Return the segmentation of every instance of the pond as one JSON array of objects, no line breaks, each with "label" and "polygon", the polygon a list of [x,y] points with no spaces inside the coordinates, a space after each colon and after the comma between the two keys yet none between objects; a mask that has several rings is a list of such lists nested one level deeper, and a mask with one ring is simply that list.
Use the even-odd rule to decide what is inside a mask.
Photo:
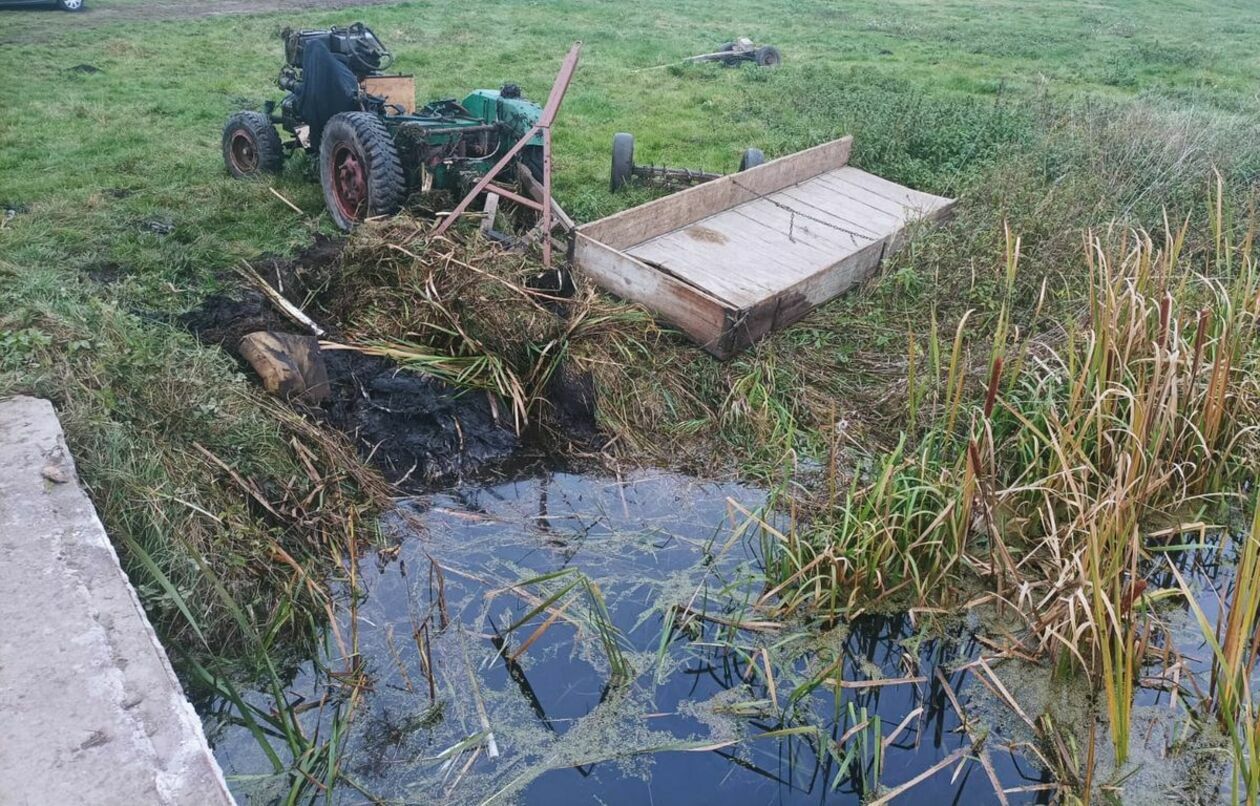
[{"label": "pond", "polygon": [[[733,804],[858,803],[892,795],[897,803],[1049,803],[1057,790],[1029,726],[1010,716],[1001,688],[1020,702],[1064,694],[1047,688],[1045,669],[979,668],[982,611],[943,618],[924,613],[868,614],[844,623],[823,626],[771,620],[757,603],[773,598],[759,570],[763,541],[777,539],[757,514],[767,501],[759,489],[646,471],[622,478],[542,471],[510,481],[404,500],[386,518],[385,527],[398,541],[394,550],[355,558],[354,589],[342,583],[335,629],[328,629],[325,656],[304,663],[284,692],[307,736],[333,737],[341,763],[333,802],[564,804],[716,803]],[[274,775],[259,743],[226,699],[203,709],[215,752],[240,803],[281,802],[291,786],[287,775]],[[1162,793],[1185,768],[1156,761],[1145,774]],[[1169,710],[1158,687],[1138,696],[1138,707]],[[264,711],[275,701],[261,690],[245,697]]]}]

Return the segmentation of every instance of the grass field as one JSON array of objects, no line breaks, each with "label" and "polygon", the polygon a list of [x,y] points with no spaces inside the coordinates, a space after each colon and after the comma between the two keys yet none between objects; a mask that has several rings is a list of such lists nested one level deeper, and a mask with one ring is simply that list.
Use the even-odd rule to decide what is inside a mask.
[{"label": "grass field", "polygon": [[[278,97],[279,29],[366,20],[395,52],[399,69],[415,73],[421,96],[438,99],[514,80],[532,98],[543,98],[570,42],[584,41],[582,63],[556,128],[556,188],[560,202],[580,220],[594,219],[645,198],[643,193],[614,196],[606,190],[612,133],[633,131],[643,159],[727,171],[749,145],[776,156],[852,132],[855,164],[907,185],[961,199],[954,223],[918,238],[872,282],[730,364],[717,364],[674,338],[653,361],[627,367],[602,423],[635,447],[629,458],[777,481],[788,454],[819,462],[854,443],[874,452],[895,446],[917,395],[907,377],[907,346],[923,360],[931,327],[947,342],[965,318],[965,349],[975,348],[983,375],[994,328],[1035,329],[1089,310],[1091,286],[1084,233],[1116,221],[1162,231],[1166,209],[1174,229],[1187,216],[1186,261],[1210,275],[1223,259],[1210,216],[1218,171],[1239,241],[1260,172],[1260,5],[1128,0],[1094,4],[907,0],[765,4],[750,2],[396,2],[356,9],[149,19],[145,0],[94,0],[134,20],[99,23],[92,16],[0,11],[0,73],[13,78],[0,93],[0,208],[13,211],[0,226],[0,394],[30,392],[54,399],[94,499],[160,625],[190,642],[189,616],[207,636],[238,633],[242,621],[220,594],[226,590],[267,614],[276,606],[277,548],[314,567],[339,550],[347,510],[365,504],[372,479],[342,470],[345,445],[319,442],[319,460],[334,492],[320,498],[293,442],[302,426],[266,407],[226,355],[198,345],[175,318],[236,280],[231,267],[264,254],[290,254],[332,230],[306,160],[292,160],[273,187],[305,212],[295,214],[262,183],[232,182],[224,173],[219,148],[220,127],[230,113]],[[662,66],[741,34],[780,46],[786,62],[776,71]],[[280,518],[260,511],[200,447],[288,505]],[[1017,273],[1010,269],[1007,233],[1023,238]],[[687,385],[694,402],[683,401],[669,380]]]},{"label": "grass field", "polygon": [[[924,190],[964,197],[959,226],[889,268],[882,285],[818,314],[770,347],[785,404],[793,407],[791,369],[822,356],[835,374],[820,391],[842,396],[875,352],[904,344],[908,323],[941,306],[944,326],[968,304],[994,313],[1003,219],[1026,238],[1028,259],[1048,262],[1079,242],[1079,229],[1128,213],[1154,220],[1165,203],[1180,213],[1201,213],[1213,163],[1245,186],[1260,164],[1253,103],[1260,58],[1251,46],[1260,11],[1246,3],[1217,5],[1215,14],[1190,14],[1183,4],[1123,2],[1109,5],[929,3],[807,3],[771,8],[755,3],[486,3],[458,5],[405,2],[341,12],[249,15],[92,26],[92,16],[3,11],[9,39],[26,43],[0,51],[0,69],[23,80],[7,89],[0,133],[0,204],[17,212],[0,234],[0,391],[31,390],[57,400],[113,533],[130,532],[159,556],[170,550],[162,534],[174,522],[243,551],[242,539],[170,500],[170,486],[215,513],[235,494],[195,483],[202,470],[187,460],[190,441],[200,440],[250,471],[284,479],[293,461],[273,421],[257,414],[246,384],[223,357],[199,348],[169,320],[227,282],[237,259],[293,251],[330,227],[308,165],[296,160],[275,185],[308,214],[297,216],[260,184],[231,182],[221,168],[218,128],[229,113],[279,96],[273,83],[281,58],[277,32],[284,25],[319,26],[361,17],[373,24],[428,97],[443,97],[512,79],[535,98],[544,95],[564,50],[575,38],[585,41],[584,59],[556,131],[559,199],[579,218],[590,219],[635,201],[606,192],[609,138],[617,129],[636,132],[641,154],[673,164],[728,170],[749,144],[776,156],[848,132],[857,136],[854,163]],[[780,71],[655,68],[740,33],[775,43],[787,54]],[[756,427],[735,435],[738,456],[773,463],[779,449]],[[698,368],[720,400],[722,370]],[[952,288],[966,264],[968,294]],[[142,18],[143,0],[117,3]]]}]

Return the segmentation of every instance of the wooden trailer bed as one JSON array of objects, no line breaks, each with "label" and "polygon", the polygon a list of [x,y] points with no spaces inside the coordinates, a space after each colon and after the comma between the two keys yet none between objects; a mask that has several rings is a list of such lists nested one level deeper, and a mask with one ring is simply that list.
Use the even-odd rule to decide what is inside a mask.
[{"label": "wooden trailer bed", "polygon": [[608,291],[644,305],[680,329],[717,357],[726,359],[774,329],[784,327],[868,276],[885,256],[901,246],[907,226],[917,220],[936,220],[946,215],[954,200],[922,193],[848,166],[850,136],[731,175],[725,176],[579,227],[574,234],[573,263]]}]

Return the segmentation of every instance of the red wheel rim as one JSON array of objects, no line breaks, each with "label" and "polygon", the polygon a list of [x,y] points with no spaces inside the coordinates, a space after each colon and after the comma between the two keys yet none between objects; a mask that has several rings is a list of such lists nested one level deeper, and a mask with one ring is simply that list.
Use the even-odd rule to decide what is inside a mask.
[{"label": "red wheel rim", "polygon": [[239,173],[246,174],[255,172],[258,168],[259,160],[256,145],[254,139],[247,131],[237,131],[232,136],[230,144],[230,153],[233,164]]},{"label": "red wheel rim", "polygon": [[358,221],[362,219],[362,213],[366,209],[368,198],[367,178],[363,162],[358,154],[348,145],[342,144],[335,147],[332,157],[332,180],[334,195],[341,214],[348,220]]}]

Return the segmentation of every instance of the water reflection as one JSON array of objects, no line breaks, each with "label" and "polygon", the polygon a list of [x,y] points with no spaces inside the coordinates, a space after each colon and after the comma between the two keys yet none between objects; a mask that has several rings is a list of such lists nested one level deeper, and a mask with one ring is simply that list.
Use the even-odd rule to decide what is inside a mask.
[{"label": "water reflection", "polygon": [[[974,688],[969,663],[980,650],[963,623],[926,638],[910,615],[867,615],[821,634],[813,626],[769,623],[755,605],[766,589],[758,569],[758,537],[731,501],[753,510],[764,502],[758,490],[653,473],[621,479],[547,474],[488,487],[473,487],[401,503],[386,524],[402,541],[375,565],[361,560],[362,591],[353,608],[343,606],[339,630],[357,636],[358,663],[371,680],[344,741],[342,803],[374,798],[405,803],[684,803],[767,804],[852,803],[907,785],[896,803],[996,803],[1002,786],[1010,803],[1048,801],[1048,776],[993,731],[978,749],[963,726]],[[262,754],[247,730],[209,719],[217,754],[242,802],[268,802]],[[292,683],[292,695],[318,703],[338,686],[312,660]],[[602,600],[617,634],[612,651],[599,638],[596,600]],[[302,715],[310,730],[329,731],[323,708]],[[615,653],[630,671],[627,685],[613,686]]]}]

